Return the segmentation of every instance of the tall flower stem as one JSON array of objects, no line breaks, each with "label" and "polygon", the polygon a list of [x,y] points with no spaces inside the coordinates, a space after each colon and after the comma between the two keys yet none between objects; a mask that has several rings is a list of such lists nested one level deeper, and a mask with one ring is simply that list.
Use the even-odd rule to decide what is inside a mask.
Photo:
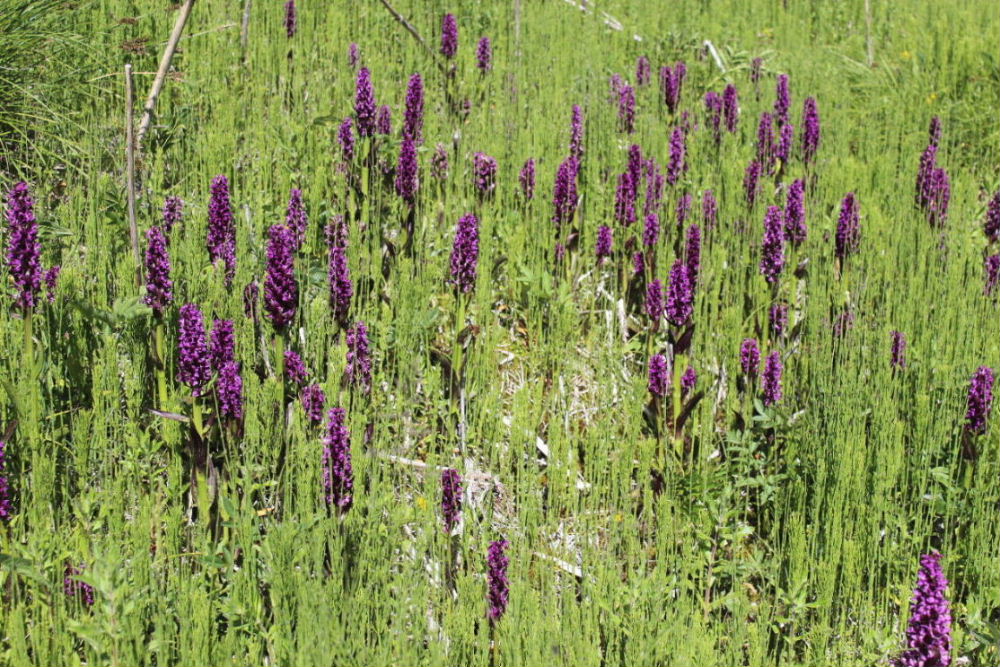
[{"label": "tall flower stem", "polygon": [[686,359],[686,355],[675,355],[673,361],[670,379],[671,385],[671,411],[670,426],[671,432],[669,435],[678,462],[682,464],[683,456],[683,437],[679,432],[677,428],[677,421],[682,409],[682,388],[680,384],[681,374],[676,371],[687,367]]},{"label": "tall flower stem", "polygon": [[277,381],[281,384],[281,395],[284,396],[285,367],[284,350],[284,340],[282,335],[276,332],[273,339],[273,347],[275,358],[275,372]]},{"label": "tall flower stem", "polygon": [[447,589],[452,598],[456,600],[458,595],[456,582],[459,560],[460,539],[459,535],[447,535],[449,553],[445,568],[445,574]]},{"label": "tall flower stem", "polygon": [[157,316],[154,331],[154,341],[156,360],[156,373],[159,405],[161,410],[166,410],[168,397],[167,388],[165,338],[164,324],[161,317]]},{"label": "tall flower stem", "polygon": [[28,374],[27,382],[32,382],[34,378],[33,332],[33,309],[29,307],[25,310],[23,320],[24,348],[23,346],[24,362],[24,368]]},{"label": "tall flower stem", "polygon": [[453,400],[457,403],[456,407],[458,412],[458,430],[461,453],[464,457],[466,443],[464,398],[465,392],[465,360],[462,347],[461,337],[467,306],[467,298],[471,299],[471,292],[469,296],[456,289],[456,304],[454,330],[455,336],[455,341],[452,359],[452,372],[458,386],[458,396],[452,396]]},{"label": "tall flower stem", "polygon": [[204,435],[205,431],[202,413],[202,407],[198,397],[194,397],[192,405],[192,422],[197,435],[200,439]]},{"label": "tall flower stem", "polygon": [[33,308],[29,306],[24,310],[23,329],[24,340],[23,349],[23,358],[24,382],[29,389],[27,398],[28,434],[37,435],[39,430],[39,403],[41,398],[39,388],[36,381],[37,377],[34,353],[33,328]]}]

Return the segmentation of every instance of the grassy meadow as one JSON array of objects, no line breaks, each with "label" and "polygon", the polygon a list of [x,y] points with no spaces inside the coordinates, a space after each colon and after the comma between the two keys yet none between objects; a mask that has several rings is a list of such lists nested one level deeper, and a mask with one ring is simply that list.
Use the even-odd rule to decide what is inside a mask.
[{"label": "grassy meadow", "polygon": [[[920,554],[940,551],[952,614],[952,665],[1000,664],[1000,425],[994,410],[981,434],[967,428],[967,393],[977,368],[1000,366],[997,293],[984,288],[984,258],[998,250],[982,231],[989,200],[1000,187],[1000,19],[994,2],[900,0],[599,2],[390,0],[425,41],[425,49],[378,0],[298,0],[295,34],[288,37],[283,1],[254,0],[243,40],[244,2],[196,1],[137,161],[137,222],[142,250],[168,196],[183,199],[183,218],[168,235],[174,301],[156,314],[145,302],[130,241],[126,201],[124,64],[135,69],[137,121],[177,10],[160,0],[0,1],[0,189],[28,182],[38,221],[42,267],[62,266],[50,303],[43,283],[35,309],[19,308],[9,261],[0,266],[0,431],[11,512],[0,524],[0,665],[885,665],[903,649]],[[231,320],[242,381],[242,419],[223,419],[214,379],[200,398],[179,378],[179,309],[190,302],[212,319]],[[631,252],[643,249],[645,177],[631,226],[616,220],[616,188],[633,144],[665,171],[676,127],[684,127],[687,169],[662,191],[659,235],[636,276]],[[300,189],[309,224],[293,260],[298,304],[290,326],[276,329],[265,312],[270,227],[284,223],[291,188]],[[644,309],[648,282],[668,279],[692,223],[701,230],[700,266],[689,325],[652,324]],[[795,149],[747,203],[744,171],[757,154],[758,118],[774,109],[778,74],[788,74]],[[797,178],[805,182],[806,240],[784,248],[785,267],[773,284],[760,274],[765,216]],[[408,78],[424,77],[423,143],[417,146],[419,189],[411,207],[394,189]],[[325,502],[326,410],[344,408],[353,468],[353,505],[343,510]],[[941,120],[936,162],[951,178],[947,222],[935,226],[914,202],[914,185],[933,116]],[[337,132],[354,111],[359,68],[369,68],[377,103],[392,108],[392,133],[356,138],[354,159],[345,160]],[[231,282],[206,250],[211,182],[222,173],[230,184],[237,260]],[[552,207],[557,168],[568,158],[573,105],[584,113],[576,215],[557,232]],[[330,310],[328,226],[343,218],[353,295],[346,320]],[[741,343],[749,337],[783,361],[782,399],[770,403],[741,368]],[[449,283],[456,224],[469,212],[479,219],[477,280],[467,293]],[[508,540],[509,607],[495,623],[487,618],[487,548]],[[299,384],[284,375],[283,349],[297,352],[327,399],[321,423],[306,415]],[[732,83],[739,92],[739,125],[716,143],[703,97]],[[349,381],[346,327],[366,323],[371,349],[371,391]],[[842,198],[851,191],[861,212],[858,252],[839,258],[836,240]],[[462,477],[461,523],[448,534],[442,520],[442,469]],[[811,163],[799,151],[804,99],[818,102],[822,139]],[[634,132],[625,132],[610,81],[615,74],[635,91]],[[686,63],[678,109],[665,106],[659,70]],[[646,369],[657,352],[672,366],[666,396],[651,397]],[[496,158],[495,190],[477,191],[473,155]],[[458,18],[458,52],[449,60],[440,53],[442,16]],[[538,174],[532,199],[524,196],[518,174],[530,157]],[[893,330],[906,335],[906,367],[889,363]],[[614,232],[610,257],[594,256],[601,225]],[[477,41],[491,38],[491,69],[477,68]],[[701,202],[706,189],[717,199],[717,222],[705,222]],[[788,326],[776,332],[769,314],[773,304],[788,306]],[[651,81],[640,86],[635,69],[641,55],[651,62]],[[688,219],[678,224],[677,205],[690,194]],[[689,365],[697,375],[690,391],[679,383]],[[438,144],[447,152],[447,174],[439,174]]]}]

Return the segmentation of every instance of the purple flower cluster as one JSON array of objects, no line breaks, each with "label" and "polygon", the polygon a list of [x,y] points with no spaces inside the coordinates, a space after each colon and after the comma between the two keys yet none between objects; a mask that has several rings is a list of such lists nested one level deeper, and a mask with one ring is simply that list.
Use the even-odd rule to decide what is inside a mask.
[{"label": "purple flower cluster", "polygon": [[479,195],[484,196],[492,195],[496,187],[497,162],[495,158],[479,151],[473,154],[473,170],[474,184]]},{"label": "purple flower cluster", "polygon": [[220,367],[217,391],[221,415],[239,421],[243,416],[243,383],[240,373],[240,363],[233,361],[228,361]]},{"label": "purple flower cluster", "polygon": [[405,104],[403,130],[403,138],[412,140],[415,144],[419,145],[423,142],[422,132],[423,128],[424,98],[423,82],[420,73],[414,73],[408,80]]},{"label": "purple flower cluster", "polygon": [[790,105],[789,80],[787,74],[781,74],[777,77],[776,90],[776,97],[774,105],[774,116],[780,126],[788,123],[788,116]]},{"label": "purple flower cluster", "polygon": [[477,275],[477,267],[479,248],[479,240],[478,219],[474,214],[468,213],[459,219],[454,240],[450,263],[451,284],[461,293],[468,293],[474,289]]},{"label": "purple flower cluster", "polygon": [[355,138],[353,132],[353,122],[351,117],[345,117],[338,130],[337,138],[341,148],[342,159],[345,163],[349,163],[353,161],[355,152]]},{"label": "purple flower cluster", "polygon": [[984,294],[988,296],[992,295],[1000,281],[1000,254],[995,254],[986,257],[984,261]]},{"label": "purple flower cluster", "polygon": [[921,564],[911,602],[911,610],[907,630],[907,649],[892,661],[893,667],[948,667],[951,662],[951,617],[949,603],[945,595],[948,585],[940,564],[941,553],[924,554],[920,560]]},{"label": "purple flower cluster", "polygon": [[351,69],[356,69],[360,61],[360,53],[358,44],[353,42],[349,44],[348,51],[348,64]]},{"label": "purple flower cluster", "polygon": [[697,375],[693,366],[688,366],[680,381],[682,391],[685,395],[689,393],[695,388],[697,381]]},{"label": "purple flower cluster", "polygon": [[987,422],[991,412],[993,397],[994,375],[992,369],[987,366],[980,366],[972,377],[968,391],[966,419],[966,429],[973,433],[979,434],[986,432]]},{"label": "purple flower cluster", "polygon": [[651,80],[651,68],[649,59],[645,55],[641,55],[637,58],[636,65],[636,82],[638,86],[644,86],[649,84]]},{"label": "purple flower cluster", "polygon": [[803,104],[803,118],[802,123],[803,131],[801,137],[802,160],[807,164],[811,164],[814,160],[820,143],[820,120],[817,102],[813,97],[807,97]]},{"label": "purple flower cluster", "polygon": [[769,174],[774,173],[775,159],[775,152],[773,128],[773,118],[771,114],[767,112],[762,112],[757,129],[756,150],[756,159]]},{"label": "purple flower cluster", "polygon": [[667,166],[666,179],[668,184],[673,185],[679,180],[683,173],[687,171],[687,164],[685,159],[686,149],[684,132],[680,127],[676,127],[671,134],[669,160]]},{"label": "purple flower cluster", "polygon": [[777,282],[785,263],[784,248],[784,216],[781,208],[777,206],[770,206],[767,210],[764,221],[764,234],[761,249],[760,271],[769,284],[773,284]]},{"label": "purple flower cluster", "polygon": [[57,285],[59,276],[62,268],[61,265],[53,265],[43,273],[43,281],[46,286],[46,298],[49,303],[53,303],[55,300],[55,292]]},{"label": "purple flower cluster", "polygon": [[633,201],[637,194],[642,178],[644,167],[647,163],[643,160],[641,147],[636,144],[632,144],[629,149],[627,168],[629,174],[633,192]]},{"label": "purple flower cluster", "polygon": [[436,146],[435,151],[431,158],[431,172],[433,177],[439,180],[444,180],[448,177],[449,167],[448,153],[444,144],[438,143]]},{"label": "purple flower cluster", "polygon": [[451,59],[456,55],[458,47],[458,28],[456,19],[454,15],[449,13],[444,15],[442,20],[440,53],[446,58]]},{"label": "purple flower cluster", "polygon": [[414,142],[409,139],[403,139],[396,172],[395,185],[396,192],[410,208],[414,206],[416,194],[419,187],[417,153]]},{"label": "purple flower cluster", "polygon": [[775,152],[775,157],[781,166],[785,165],[789,162],[792,152],[792,148],[794,137],[794,126],[788,122],[780,126],[779,139]]},{"label": "purple flower cluster", "polygon": [[207,344],[202,311],[195,304],[189,303],[181,307],[179,315],[179,333],[178,380],[191,388],[194,396],[200,396],[203,389],[208,383],[212,374],[211,358]]},{"label": "purple flower cluster", "polygon": [[756,340],[752,338],[742,340],[740,355],[741,367],[743,374],[749,378],[756,378],[759,372],[760,356],[760,352],[758,344]]},{"label": "purple flower cluster", "polygon": [[235,273],[236,259],[236,234],[234,216],[231,208],[228,179],[223,175],[217,175],[213,180],[211,186],[211,195],[208,210],[209,217],[207,237],[207,245],[210,262],[214,263],[220,259],[225,263],[226,284],[229,286]]},{"label": "purple flower cluster", "polygon": [[354,109],[358,134],[361,138],[375,135],[376,104],[374,90],[369,69],[363,66],[359,71],[356,80],[356,85]]},{"label": "purple flower cluster", "polygon": [[933,116],[929,122],[928,133],[928,139],[929,143],[935,146],[939,145],[941,139],[942,129],[940,118],[937,116]]},{"label": "purple flower cluster", "polygon": [[709,91],[705,93],[704,102],[706,113],[706,117],[712,128],[713,138],[717,146],[721,141],[721,134],[723,111],[723,98],[717,93],[713,91]]},{"label": "purple flower cluster", "polygon": [[688,193],[684,193],[678,198],[675,211],[677,227],[682,228],[687,219],[691,206],[691,195]]},{"label": "purple flower cluster", "polygon": [[1000,239],[1000,190],[998,190],[989,201],[984,226],[984,232],[989,242],[994,242]]},{"label": "purple flower cluster", "polygon": [[659,167],[653,159],[649,159],[649,163],[651,166],[647,173],[647,185],[643,212],[647,216],[658,212],[663,195],[665,184],[665,178],[664,174],[660,172]]},{"label": "purple flower cluster", "polygon": [[637,251],[632,255],[633,265],[633,271],[634,275],[640,275],[644,273],[645,269],[645,258],[643,253]]},{"label": "purple flower cluster", "polygon": [[321,422],[326,399],[325,394],[319,384],[312,384],[307,386],[302,390],[301,399],[303,410],[310,421],[316,423]]},{"label": "purple flower cluster", "polygon": [[849,192],[842,200],[835,238],[835,255],[843,260],[848,255],[857,252],[860,246],[860,217],[857,202],[853,192]]},{"label": "purple flower cluster", "polygon": [[535,184],[535,162],[533,158],[528,158],[519,173],[519,181],[523,197],[529,201],[533,199]]},{"label": "purple flower cluster", "polygon": [[347,331],[346,339],[347,347],[345,371],[349,384],[360,388],[365,395],[370,394],[372,385],[371,366],[371,354],[367,327],[363,321],[359,321]]},{"label": "purple flower cluster", "polygon": [[165,199],[162,211],[163,230],[166,235],[170,234],[174,226],[180,223],[182,219],[184,202],[180,197],[174,196],[169,196]]},{"label": "purple flower cluster", "polygon": [[700,272],[701,240],[701,230],[695,223],[688,227],[686,234],[684,255],[690,279],[693,287],[697,285]]},{"label": "purple flower cluster", "polygon": [[377,110],[375,123],[376,133],[378,134],[387,136],[392,134],[392,115],[391,108],[387,105],[380,105]]},{"label": "purple flower cluster", "polygon": [[928,220],[932,226],[939,227],[943,226],[947,219],[947,215],[950,198],[950,181],[946,171],[938,166],[932,172],[929,184],[929,200],[927,211]]},{"label": "purple flower cluster", "polygon": [[304,384],[310,374],[304,362],[299,354],[292,350],[285,350],[283,355],[285,376],[291,383],[299,385]]},{"label": "purple flower cluster", "polygon": [[660,222],[657,213],[649,213],[646,217],[643,235],[643,245],[651,249],[655,247],[658,241],[660,232]]},{"label": "purple flower cluster", "polygon": [[717,224],[718,206],[713,191],[709,189],[703,193],[702,202],[702,215],[706,231],[710,232]]},{"label": "purple flower cluster", "polygon": [[484,73],[492,70],[492,51],[490,38],[483,36],[477,44],[476,59],[477,57],[477,67]]},{"label": "purple flower cluster", "polygon": [[797,179],[789,186],[784,214],[785,218],[785,238],[793,244],[798,245],[805,241],[808,232],[805,220],[805,185],[803,179]]},{"label": "purple flower cluster", "polygon": [[328,246],[329,250],[328,271],[329,292],[330,306],[335,319],[344,327],[346,324],[353,292],[353,285],[351,280],[347,254],[347,240],[346,233],[333,233],[328,235]]},{"label": "purple flower cluster", "polygon": [[655,354],[649,359],[648,370],[648,390],[654,397],[663,397],[666,393],[669,380],[670,371],[666,357],[661,354]]},{"label": "purple flower cluster", "polygon": [[294,236],[286,225],[272,225],[269,231],[269,241],[267,249],[267,273],[264,283],[264,297],[266,314],[276,329],[283,329],[290,325],[295,316],[298,304],[299,290],[294,271]]},{"label": "purple flower cluster", "polygon": [[609,78],[609,100],[613,102],[617,101],[620,95],[621,90],[625,83],[620,74],[614,73]]},{"label": "purple flower cluster", "polygon": [[946,220],[948,204],[950,199],[950,184],[948,176],[945,170],[937,165],[936,161],[938,148],[933,144],[929,144],[921,155],[915,186],[915,200],[918,207],[925,211],[928,219],[932,226],[942,226]]},{"label": "purple flower cluster", "polygon": [[7,203],[8,238],[7,259],[9,270],[17,289],[15,303],[24,313],[37,305],[42,276],[42,271],[40,262],[41,246],[38,237],[38,226],[34,213],[34,203],[26,183],[20,181],[9,191]]},{"label": "purple flower cluster", "polygon": [[595,253],[598,260],[611,256],[613,244],[613,237],[611,228],[602,224],[598,229]]},{"label": "purple flower cluster", "polygon": [[781,337],[787,328],[788,320],[788,305],[784,303],[773,303],[769,310],[769,323],[771,330],[777,337]]},{"label": "purple flower cluster", "polygon": [[678,257],[671,268],[667,293],[665,311],[668,321],[673,325],[679,327],[688,323],[693,315],[694,287],[688,266]]},{"label": "purple flower cluster", "polygon": [[635,127],[635,96],[634,89],[628,85],[623,85],[619,92],[618,107],[618,111],[619,129],[628,134],[633,134]]},{"label": "purple flower cluster", "polygon": [[146,282],[146,293],[143,298],[143,302],[151,308],[157,316],[162,316],[164,310],[173,300],[173,284],[170,278],[171,265],[165,236],[159,227],[153,226],[146,232],[147,246],[145,253]]},{"label": "purple flower cluster", "polygon": [[744,183],[745,198],[748,206],[751,210],[755,203],[760,190],[761,163],[753,159],[745,170]]},{"label": "purple flower cluster", "polygon": [[783,368],[779,351],[775,350],[766,357],[762,378],[762,383],[763,399],[765,406],[770,406],[775,404],[781,400],[783,396],[782,385],[782,376]]},{"label": "purple flower cluster", "polygon": [[614,215],[616,221],[624,226],[629,226],[635,222],[636,218],[636,214],[634,205],[635,197],[635,187],[630,173],[627,170],[619,175],[616,191]]},{"label": "purple flower cluster", "polygon": [[571,222],[575,213],[577,204],[577,176],[579,164],[576,158],[571,156],[561,163],[557,171],[554,187],[553,201],[554,211],[553,221],[558,229],[562,224]]},{"label": "purple flower cluster", "polygon": [[441,478],[442,497],[441,508],[445,526],[445,532],[451,534],[461,519],[462,499],[462,490],[461,477],[456,470],[449,468],[442,471]]},{"label": "purple flower cluster", "polygon": [[661,90],[664,102],[668,109],[671,115],[675,114],[679,106],[683,81],[686,75],[686,65],[682,62],[676,62],[673,68],[667,66],[663,66],[660,71],[660,78]]},{"label": "purple flower cluster", "polygon": [[906,339],[902,332],[894,330],[890,333],[891,339],[891,351],[890,367],[902,369],[906,367]]},{"label": "purple flower cluster", "polygon": [[723,117],[726,129],[730,133],[735,133],[738,126],[740,112],[738,92],[734,85],[730,84],[724,90],[722,98],[723,110]]},{"label": "purple flower cluster", "polygon": [[302,199],[302,193],[300,189],[291,188],[289,200],[286,211],[286,226],[292,231],[295,249],[300,248],[305,239],[308,223],[308,217]]},{"label": "purple flower cluster", "polygon": [[507,569],[509,562],[508,557],[504,555],[504,551],[510,544],[505,540],[491,542],[487,555],[488,579],[488,617],[491,624],[495,624],[504,614],[509,602],[509,584],[507,574]]},{"label": "purple flower cluster", "polygon": [[329,409],[328,418],[327,433],[323,441],[324,447],[322,459],[323,476],[326,504],[335,506],[343,513],[350,509],[353,501],[353,472],[351,460],[351,449],[350,436],[345,422],[346,414],[343,408],[337,407]]},{"label": "purple flower cluster", "polygon": [[645,312],[650,319],[652,327],[655,329],[664,313],[663,286],[659,279],[654,279],[647,287],[644,306]]},{"label": "purple flower cluster", "polygon": [[64,580],[63,585],[64,594],[68,597],[78,597],[82,605],[86,607],[92,606],[94,602],[94,590],[91,585],[78,579],[78,575],[82,574],[84,570],[83,565],[77,567],[71,566],[67,566],[64,573]]},{"label": "purple flower cluster", "polygon": [[214,372],[220,372],[223,366],[227,363],[235,360],[235,347],[234,324],[231,320],[221,319],[215,319],[210,336],[210,350],[211,366]]},{"label": "purple flower cluster", "polygon": [[297,27],[295,0],[287,0],[284,7],[285,11],[284,22],[287,37],[290,39],[295,35]]}]

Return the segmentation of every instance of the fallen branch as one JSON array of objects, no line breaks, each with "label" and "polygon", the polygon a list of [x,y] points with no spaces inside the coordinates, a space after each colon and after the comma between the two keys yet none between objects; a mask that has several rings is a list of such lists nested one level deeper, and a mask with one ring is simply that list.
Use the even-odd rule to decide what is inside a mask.
[{"label": "fallen branch", "polygon": [[406,18],[401,15],[387,0],[381,0],[381,2],[392,15],[418,42],[429,54],[442,71],[446,71],[444,66],[437,57],[437,55],[430,47],[412,24],[408,22]]},{"label": "fallen branch", "polygon": [[[600,9],[601,21],[608,27],[617,31],[623,31],[624,28],[621,22],[613,16]],[[574,0],[563,0],[568,4],[587,14],[593,15],[593,10],[586,5],[593,3],[584,2],[578,3]],[[637,34],[633,34],[632,37],[635,41],[643,41],[643,38]]]},{"label": "fallen branch", "polygon": [[143,276],[135,209],[135,151],[136,143],[134,133],[134,93],[132,69],[131,63],[125,65],[124,72],[125,76],[126,134],[126,167],[127,189],[127,210],[129,226],[130,241],[136,266],[136,288],[141,288]]},{"label": "fallen branch", "polygon": [[160,61],[157,73],[152,84],[148,98],[144,106],[143,115],[140,122],[136,144],[141,145],[150,125],[157,100],[165,81],[174,54],[195,0],[187,0],[181,8],[173,29]]},{"label": "fallen branch", "polygon": [[[448,467],[432,465],[422,461],[407,458],[382,452],[377,452],[376,457],[401,465],[405,465],[424,470],[428,469],[439,472],[446,470]],[[466,479],[470,479],[490,482],[499,483],[498,477],[492,474],[476,471],[469,471],[462,476]]]},{"label": "fallen branch", "polygon": [[246,62],[247,56],[248,35],[251,10],[252,0],[245,0],[244,13],[243,11],[241,30],[241,49],[244,55],[244,62]]},{"label": "fallen branch", "polygon": [[708,50],[714,61],[722,74],[726,74],[726,69],[719,54],[714,45],[710,40],[705,40],[703,43],[704,47]]}]

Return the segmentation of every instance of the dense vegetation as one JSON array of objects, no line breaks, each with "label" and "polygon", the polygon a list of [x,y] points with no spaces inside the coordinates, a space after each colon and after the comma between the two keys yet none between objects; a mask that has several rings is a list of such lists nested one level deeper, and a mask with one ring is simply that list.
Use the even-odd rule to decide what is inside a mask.
[{"label": "dense vegetation", "polygon": [[[299,2],[293,27],[281,2],[254,1],[243,32],[243,3],[197,2],[137,163],[141,263],[131,249],[126,202],[123,65],[133,63],[141,105],[178,9],[161,2],[0,0],[0,185],[5,196],[0,327],[0,664],[719,664],[885,664],[905,649],[910,600],[922,554],[935,608],[951,608],[951,659],[984,666],[1000,663],[1000,446],[991,390],[999,360],[997,268],[1000,171],[1000,19],[992,2],[589,2],[392,2],[423,44],[379,2]],[[423,110],[416,134],[413,73],[422,75]],[[441,33],[446,13],[457,17],[455,53]]]}]

